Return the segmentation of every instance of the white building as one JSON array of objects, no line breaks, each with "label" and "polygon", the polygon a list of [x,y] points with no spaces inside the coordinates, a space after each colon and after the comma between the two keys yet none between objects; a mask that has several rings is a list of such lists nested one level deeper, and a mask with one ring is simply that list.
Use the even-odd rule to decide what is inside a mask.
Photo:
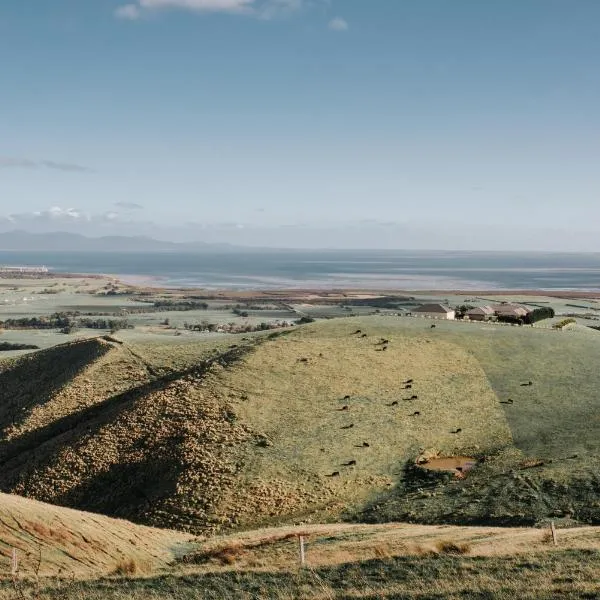
[{"label": "white building", "polygon": [[440,319],[453,320],[455,319],[455,311],[452,309],[442,304],[436,303],[424,304],[413,310],[412,312],[418,316]]}]

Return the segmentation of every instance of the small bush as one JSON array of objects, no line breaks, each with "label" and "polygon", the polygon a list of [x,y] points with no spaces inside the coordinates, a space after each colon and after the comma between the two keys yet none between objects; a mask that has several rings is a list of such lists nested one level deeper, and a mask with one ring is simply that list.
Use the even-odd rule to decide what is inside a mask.
[{"label": "small bush", "polygon": [[117,576],[129,577],[138,574],[142,571],[140,563],[134,558],[130,558],[121,560],[116,566],[114,572]]},{"label": "small bush", "polygon": [[555,329],[562,329],[567,326],[571,324],[576,324],[576,320],[572,318],[568,318],[560,321],[554,324],[553,327]]},{"label": "small bush", "polygon": [[445,540],[437,542],[436,547],[439,553],[443,554],[458,555],[463,555],[468,554],[471,550],[471,545],[464,543],[456,543],[451,541]]},{"label": "small bush", "polygon": [[233,564],[246,553],[246,549],[240,544],[232,544],[225,546],[219,547],[207,550],[199,553],[195,553],[186,557],[184,562],[190,562],[198,564],[214,561],[218,562],[223,565],[229,565]]},{"label": "small bush", "polygon": [[299,325],[311,323],[315,321],[315,319],[311,317],[307,316],[303,316],[295,322]]}]

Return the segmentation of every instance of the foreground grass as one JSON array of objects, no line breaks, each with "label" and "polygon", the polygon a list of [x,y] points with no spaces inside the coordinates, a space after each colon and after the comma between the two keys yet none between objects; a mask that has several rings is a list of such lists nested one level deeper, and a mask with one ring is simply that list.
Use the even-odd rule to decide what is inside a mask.
[{"label": "foreground grass", "polygon": [[[142,579],[115,578],[65,584],[53,583],[41,586],[36,597],[66,600],[117,600],[170,599],[179,600],[228,598],[251,599],[269,598],[282,599],[302,598],[311,599],[382,599],[454,600],[511,599],[597,598],[600,587],[600,551],[570,550],[509,557],[469,557],[445,555],[384,558],[324,568],[277,572],[224,570],[200,574],[174,574]],[[0,599],[15,598],[10,582],[4,582],[0,590]],[[21,597],[33,599],[35,592],[32,585]]]}]

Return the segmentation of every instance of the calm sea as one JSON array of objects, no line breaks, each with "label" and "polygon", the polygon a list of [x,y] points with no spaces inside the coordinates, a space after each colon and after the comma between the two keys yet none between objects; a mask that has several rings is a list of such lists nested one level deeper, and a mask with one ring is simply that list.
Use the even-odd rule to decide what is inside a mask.
[{"label": "calm sea", "polygon": [[0,265],[44,265],[57,272],[94,273],[113,274],[125,279],[134,276],[156,279],[158,285],[170,286],[239,289],[308,288],[335,287],[339,288],[364,287],[383,289],[517,289],[600,290],[600,254],[388,251],[234,251],[219,253],[126,253],[0,252]]}]

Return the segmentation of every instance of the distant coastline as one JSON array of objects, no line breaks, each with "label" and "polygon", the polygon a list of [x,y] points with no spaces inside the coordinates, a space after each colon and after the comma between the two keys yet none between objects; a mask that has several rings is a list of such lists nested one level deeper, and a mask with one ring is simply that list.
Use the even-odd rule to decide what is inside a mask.
[{"label": "distant coastline", "polygon": [[[255,290],[349,290],[430,291],[438,294],[459,291],[472,294],[509,292],[523,295],[538,291],[575,295],[600,293],[600,254],[560,254],[388,251],[285,251],[277,252],[245,251],[217,253],[107,252],[0,252],[0,264],[31,266],[46,265],[50,272],[38,275],[46,277],[112,277],[131,284],[157,288],[244,291]],[[0,274],[5,279],[14,274]]]}]

